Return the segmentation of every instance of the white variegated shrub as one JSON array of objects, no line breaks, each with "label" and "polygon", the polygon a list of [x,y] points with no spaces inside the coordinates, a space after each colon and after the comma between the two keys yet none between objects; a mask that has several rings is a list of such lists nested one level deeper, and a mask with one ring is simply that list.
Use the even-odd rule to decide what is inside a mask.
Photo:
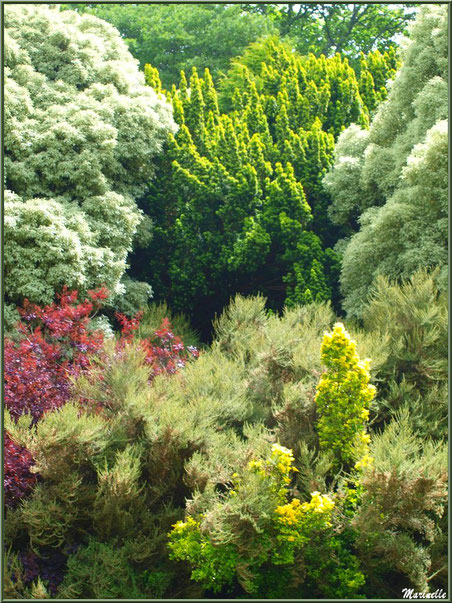
[{"label": "white variegated shrub", "polygon": [[123,290],[120,280],[126,268],[127,253],[131,250],[133,236],[141,219],[135,200],[146,188],[153,175],[153,159],[161,151],[168,134],[176,130],[170,105],[149,86],[145,86],[144,77],[116,29],[95,17],[41,5],[15,5],[6,8],[5,23],[5,163],[7,196],[5,210],[5,289],[8,302],[19,302],[25,297],[39,303],[49,303],[64,284],[82,291],[105,283],[114,293]]}]

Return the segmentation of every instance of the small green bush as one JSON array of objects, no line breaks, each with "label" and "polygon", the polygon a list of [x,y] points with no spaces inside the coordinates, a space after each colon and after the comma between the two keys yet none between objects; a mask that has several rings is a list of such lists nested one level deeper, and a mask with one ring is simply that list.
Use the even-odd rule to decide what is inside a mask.
[{"label": "small green bush", "polygon": [[424,441],[412,431],[410,416],[403,412],[383,432],[373,437],[370,449],[374,464],[364,469],[360,481],[362,488],[362,498],[361,503],[352,522],[358,535],[356,545],[364,568],[371,581],[374,593],[379,588],[382,596],[391,596],[391,578],[395,572],[403,578],[405,586],[412,586],[415,590],[428,592],[430,578],[436,572],[431,570],[432,564],[445,570],[447,554],[443,547],[434,549],[434,545],[444,528],[441,524],[447,498],[447,446],[443,443],[435,443],[430,440]]}]

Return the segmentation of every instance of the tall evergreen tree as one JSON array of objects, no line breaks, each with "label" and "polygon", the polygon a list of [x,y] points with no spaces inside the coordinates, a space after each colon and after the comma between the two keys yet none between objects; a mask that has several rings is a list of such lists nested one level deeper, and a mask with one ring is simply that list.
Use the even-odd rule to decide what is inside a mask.
[{"label": "tall evergreen tree", "polygon": [[[152,280],[157,296],[168,300],[173,307],[201,317],[198,327],[206,329],[210,318],[224,306],[232,293],[263,293],[274,310],[281,309],[283,305],[332,298],[337,279],[338,260],[330,246],[337,240],[325,215],[329,200],[322,189],[321,180],[331,163],[335,139],[341,130],[356,119],[364,126],[368,124],[369,109],[363,104],[354,70],[338,55],[330,59],[297,56],[285,45],[272,38],[251,45],[241,60],[236,61],[223,84],[219,98],[207,69],[201,78],[194,67],[188,81],[182,71],[179,88],[166,93],[173,103],[175,117],[180,127],[179,132],[169,140],[167,156],[161,162],[158,181],[141,206],[154,222],[153,248],[136,250],[133,262],[133,273],[140,278]],[[147,66],[148,82],[160,90],[153,68]]]}]

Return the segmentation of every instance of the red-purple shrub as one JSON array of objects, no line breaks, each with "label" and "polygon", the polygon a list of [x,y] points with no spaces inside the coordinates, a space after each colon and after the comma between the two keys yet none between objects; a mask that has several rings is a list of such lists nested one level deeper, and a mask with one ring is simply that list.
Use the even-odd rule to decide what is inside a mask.
[{"label": "red-purple shrub", "polygon": [[146,362],[151,366],[152,370],[151,376],[153,377],[164,372],[172,374],[185,366],[187,359],[191,356],[195,358],[199,355],[198,350],[192,346],[185,346],[181,339],[173,334],[171,325],[168,319],[164,318],[160,327],[154,334],[156,338],[149,338],[141,340],[140,344],[146,353]]},{"label": "red-purple shrub", "polygon": [[[42,308],[25,300],[23,307],[19,310],[22,320],[17,327],[19,338],[18,342],[6,337],[4,349],[5,404],[14,420],[24,413],[31,413],[32,424],[37,422],[45,412],[62,406],[71,397],[71,378],[82,372],[89,372],[93,356],[101,351],[104,340],[102,331],[89,331],[89,322],[109,293],[104,287],[96,291],[88,291],[89,299],[79,303],[77,292],[64,289],[57,302]],[[139,341],[146,354],[146,361],[151,367],[151,379],[162,372],[173,373],[184,366],[189,356],[198,357],[198,351],[189,345],[186,349],[180,338],[173,334],[168,320],[164,319],[160,328],[155,333],[155,337]],[[11,440],[9,434],[5,433],[5,485],[7,506],[14,506],[20,498],[29,493],[37,477],[29,471],[33,461],[28,451]],[[133,339],[141,318],[141,312],[131,318],[116,313],[121,329],[121,335],[116,344],[118,353]]]},{"label": "red-purple shrub", "polygon": [[[91,355],[101,349],[103,342],[102,332],[89,332],[88,327],[91,314],[109,294],[104,287],[96,291],[89,291],[91,301],[86,300],[78,304],[77,293],[64,290],[58,302],[42,308],[25,300],[23,308],[19,309],[22,321],[16,326],[20,337],[18,342],[6,337],[4,348],[4,376],[5,382],[4,395],[5,405],[14,419],[25,413],[30,413],[35,424],[45,412],[59,407],[67,401],[71,394],[71,386],[70,377],[88,369]],[[5,431],[5,452],[4,475],[5,503],[9,508],[15,506],[19,500],[30,492],[36,481],[36,476],[29,471],[34,461],[28,451],[13,441]]]},{"label": "red-purple shrub", "polygon": [[[199,351],[193,346],[185,346],[182,340],[172,332],[172,327],[168,319],[164,317],[159,329],[154,332],[154,337],[145,338],[140,340],[139,344],[146,353],[146,363],[151,366],[151,379],[157,375],[164,372],[172,374],[185,366],[186,362],[189,357],[198,357]],[[139,326],[142,313],[139,313],[130,319],[121,314],[117,313],[116,317],[121,325],[121,338],[118,343],[119,350],[126,343],[132,341],[135,332]]]},{"label": "red-purple shrub", "polygon": [[49,548],[40,550],[39,555],[30,549],[19,554],[19,558],[23,569],[23,580],[26,585],[29,585],[39,577],[43,580],[51,596],[56,596],[58,587],[64,578],[68,556],[76,552],[80,545],[67,545],[60,549],[53,549]]},{"label": "red-purple shrub", "polygon": [[135,335],[135,332],[139,327],[143,312],[138,312],[134,317],[130,318],[123,314],[116,311],[115,316],[121,326],[121,337],[120,342],[123,343],[132,341]]},{"label": "red-purple shrub", "polygon": [[30,468],[33,464],[33,460],[29,451],[12,440],[5,430],[4,437],[4,489],[5,505],[8,507],[14,507],[20,499],[30,493],[37,480],[37,476],[30,472]]},{"label": "red-purple shrub", "polygon": [[47,410],[58,408],[70,398],[70,377],[89,367],[90,355],[99,351],[103,343],[103,335],[101,331],[89,332],[88,325],[94,307],[109,294],[103,289],[90,293],[91,301],[86,300],[78,304],[77,291],[68,293],[65,289],[60,297],[59,303],[54,303],[42,308],[25,300],[23,307],[19,311],[23,321],[17,325],[21,338],[18,343],[8,338],[5,341],[5,404],[14,419],[27,412],[31,414],[35,423]]}]

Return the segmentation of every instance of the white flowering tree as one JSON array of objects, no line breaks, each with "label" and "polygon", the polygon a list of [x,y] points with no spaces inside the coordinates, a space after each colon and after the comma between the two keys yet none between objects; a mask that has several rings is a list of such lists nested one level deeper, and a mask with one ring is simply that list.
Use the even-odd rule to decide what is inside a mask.
[{"label": "white flowering tree", "polygon": [[423,5],[412,27],[402,55],[403,64],[392,85],[386,102],[381,104],[369,130],[365,131],[354,125],[341,134],[336,149],[336,160],[332,170],[325,176],[324,185],[334,198],[329,212],[332,220],[352,231],[360,230],[350,238],[344,252],[341,279],[342,291],[345,297],[344,306],[350,316],[360,316],[376,275],[382,274],[391,278],[409,277],[419,268],[437,266],[441,268],[439,284],[443,289],[447,289],[447,217],[448,207],[447,180],[448,160],[447,133],[448,95],[447,70],[448,44],[446,6]]},{"label": "white flowering tree", "polygon": [[8,5],[5,9],[5,162],[6,181],[5,208],[5,290],[7,301],[17,303],[25,297],[37,303],[49,303],[63,284],[82,291],[103,284],[118,295],[123,289],[121,282],[134,234],[142,218],[134,199],[144,191],[153,174],[153,158],[160,152],[169,132],[176,132],[170,105],[144,82],[144,77],[115,28],[91,15],[80,15],[71,11],[60,12],[58,7],[38,5]]}]

